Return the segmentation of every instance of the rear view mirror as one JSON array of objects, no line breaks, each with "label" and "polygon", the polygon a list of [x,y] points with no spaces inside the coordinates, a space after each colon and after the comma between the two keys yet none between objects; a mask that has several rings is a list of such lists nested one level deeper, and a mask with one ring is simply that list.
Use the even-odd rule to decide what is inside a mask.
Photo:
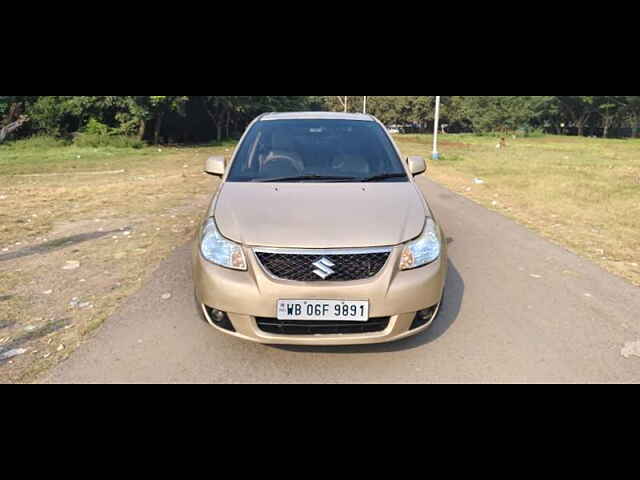
[{"label": "rear view mirror", "polygon": [[426,172],[427,168],[426,163],[423,157],[413,156],[408,158],[407,163],[408,161],[408,166],[410,171],[413,176],[416,176]]},{"label": "rear view mirror", "polygon": [[226,169],[225,164],[225,158],[221,156],[215,156],[207,159],[205,168],[205,172],[208,174],[223,177]]}]

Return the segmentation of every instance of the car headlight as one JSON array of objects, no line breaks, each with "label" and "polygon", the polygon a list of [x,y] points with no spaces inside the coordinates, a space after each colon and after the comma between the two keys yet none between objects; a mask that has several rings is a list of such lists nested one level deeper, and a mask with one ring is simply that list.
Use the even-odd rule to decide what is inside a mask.
[{"label": "car headlight", "polygon": [[241,246],[223,237],[217,228],[214,219],[210,218],[205,223],[203,227],[201,242],[201,252],[204,258],[214,264],[230,269],[246,271],[247,265],[245,256]]},{"label": "car headlight", "polygon": [[425,228],[421,236],[417,239],[409,243],[405,246],[401,256],[400,265],[400,270],[409,270],[424,266],[434,262],[440,257],[441,251],[441,240],[440,231],[434,220],[428,217]]}]

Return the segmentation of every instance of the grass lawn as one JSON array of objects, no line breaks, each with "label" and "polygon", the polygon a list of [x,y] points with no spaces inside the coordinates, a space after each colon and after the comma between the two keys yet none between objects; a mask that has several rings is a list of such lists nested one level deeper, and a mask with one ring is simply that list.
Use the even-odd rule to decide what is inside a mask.
[{"label": "grass lawn", "polygon": [[88,172],[93,172],[125,168],[131,166],[139,166],[138,161],[164,157],[169,153],[177,151],[196,151],[196,148],[182,147],[178,150],[174,147],[155,147],[135,148],[95,147],[78,146],[48,137],[35,137],[30,139],[7,143],[0,145],[0,175],[5,176],[35,174],[70,173],[75,171]]},{"label": "grass lawn", "polygon": [[[640,286],[640,140],[611,140],[571,137],[548,136],[540,138],[526,138],[508,139],[506,148],[497,150],[498,138],[467,135],[444,135],[441,140],[442,160],[429,163],[429,176],[440,183],[514,219],[580,255],[590,258],[608,270],[624,277]],[[427,135],[398,135],[397,139],[404,154],[431,157],[432,137]],[[473,182],[477,178],[486,183],[480,184]]]}]

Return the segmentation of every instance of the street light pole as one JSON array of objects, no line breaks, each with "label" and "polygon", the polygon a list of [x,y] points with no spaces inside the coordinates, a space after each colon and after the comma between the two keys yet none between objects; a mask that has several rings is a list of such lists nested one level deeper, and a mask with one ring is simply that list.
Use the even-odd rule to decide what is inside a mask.
[{"label": "street light pole", "polygon": [[433,160],[440,160],[440,154],[438,150],[438,141],[439,125],[440,109],[441,97],[436,95],[436,107],[435,112],[434,131],[433,152],[432,156]]},{"label": "street light pole", "polygon": [[363,109],[363,113],[366,114],[367,112],[367,96],[364,96]]}]

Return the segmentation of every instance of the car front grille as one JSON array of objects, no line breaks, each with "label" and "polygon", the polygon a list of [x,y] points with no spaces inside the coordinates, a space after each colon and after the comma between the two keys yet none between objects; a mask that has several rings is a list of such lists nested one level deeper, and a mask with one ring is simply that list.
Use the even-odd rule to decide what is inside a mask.
[{"label": "car front grille", "polygon": [[366,322],[349,322],[297,321],[291,320],[281,321],[274,318],[267,318],[257,317],[256,321],[260,330],[266,333],[281,335],[319,335],[352,334],[359,334],[381,332],[388,328],[390,321],[390,317],[377,318],[371,319]]},{"label": "car front grille", "polygon": [[[367,279],[373,277],[379,273],[385,265],[391,253],[391,249],[376,249],[365,251],[298,251],[294,252],[259,250],[255,251],[257,257],[266,271],[275,277],[280,279],[303,282],[334,281],[342,282]],[[316,267],[317,262],[324,262],[324,267]]]}]

